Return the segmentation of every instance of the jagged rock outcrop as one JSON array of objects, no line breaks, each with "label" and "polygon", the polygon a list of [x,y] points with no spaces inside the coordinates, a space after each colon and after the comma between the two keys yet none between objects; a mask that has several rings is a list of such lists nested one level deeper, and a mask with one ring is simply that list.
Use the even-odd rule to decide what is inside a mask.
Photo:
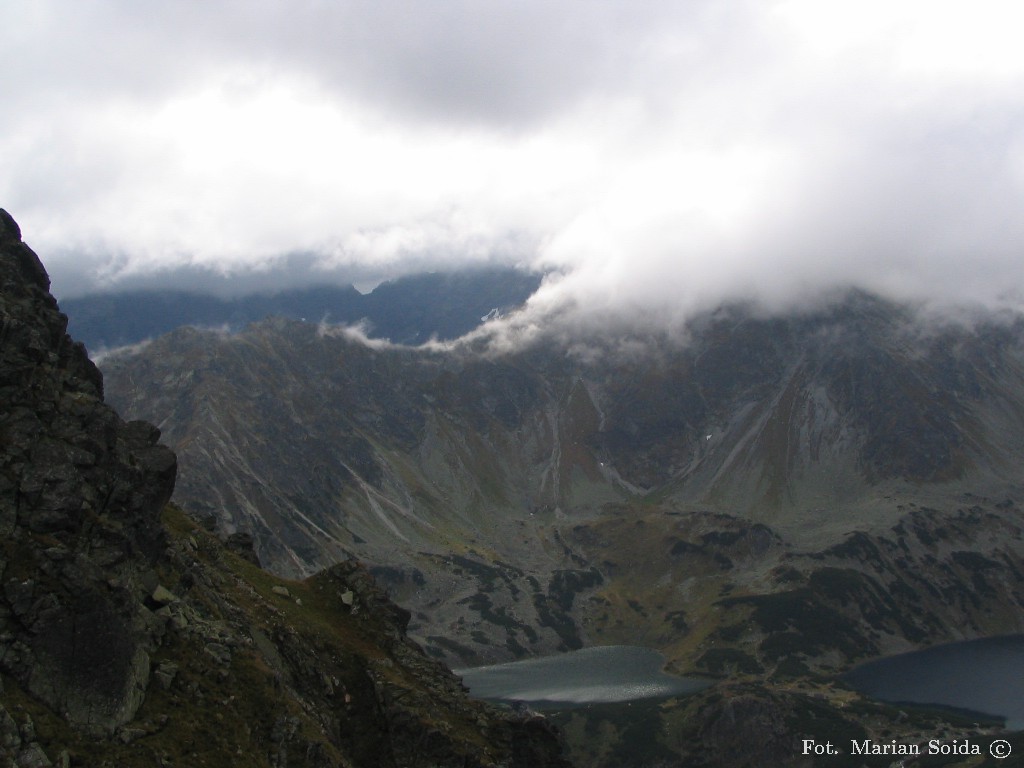
[{"label": "jagged rock outcrop", "polygon": [[404,634],[409,614],[390,602],[362,566],[346,562],[304,581],[285,583],[258,568],[249,539],[236,535],[227,546],[201,524],[167,504],[175,483],[176,456],[158,442],[160,431],[145,422],[125,422],[103,402],[103,380],[81,346],[66,336],[66,320],[49,294],[47,273],[8,214],[0,210],[0,639],[0,764],[14,766],[124,766],[147,765],[290,766],[478,766],[565,766],[555,733],[541,721],[515,718],[468,699],[457,677],[427,656]]},{"label": "jagged rock outcrop", "polygon": [[0,401],[5,405],[0,421],[0,531],[3,537],[0,668],[73,724],[96,734],[108,733],[131,719],[141,703],[148,679],[149,659],[157,632],[141,600],[157,581],[153,567],[164,546],[158,514],[172,493],[177,465],[172,451],[158,444],[159,431],[144,422],[125,423],[102,400],[102,378],[83,350],[65,334],[66,321],[48,292],[49,278],[34,252],[21,241],[17,224],[5,213],[0,213],[0,340]]}]

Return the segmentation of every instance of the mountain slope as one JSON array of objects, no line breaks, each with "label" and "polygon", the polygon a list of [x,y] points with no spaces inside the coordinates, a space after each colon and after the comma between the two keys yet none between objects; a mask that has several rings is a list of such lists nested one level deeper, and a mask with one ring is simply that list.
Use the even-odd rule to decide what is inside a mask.
[{"label": "mountain slope", "polygon": [[[666,649],[682,668],[714,666],[701,649],[713,634],[756,613],[757,602],[718,602],[724,596],[757,598],[796,591],[823,611],[849,612],[848,637],[816,638],[810,625],[780,654],[772,621],[729,642],[769,671],[792,658],[793,668],[831,666],[929,641],[1023,628],[1019,451],[1024,441],[1024,338],[1019,321],[928,327],[907,309],[855,292],[829,307],[801,315],[763,318],[733,307],[694,321],[687,344],[662,343],[655,352],[623,357],[594,342],[590,354],[569,357],[560,349],[542,346],[503,356],[397,348],[373,349],[308,324],[274,319],[230,338],[189,330],[169,334],[143,351],[105,362],[111,396],[125,412],[157,420],[182,463],[177,499],[199,513],[216,515],[219,527],[252,533],[262,562],[282,574],[299,575],[353,553],[369,561],[396,598],[414,611],[410,630],[436,653],[459,664],[545,653],[595,642],[642,642]],[[938,601],[920,623],[871,619],[877,589],[919,590],[922,577],[964,596],[974,591],[970,552],[994,563],[1002,588],[982,598],[978,611],[962,602]],[[898,542],[903,554],[864,559],[852,544],[858,535],[880,548]],[[938,541],[966,515],[976,515],[960,547]],[[826,568],[848,571],[850,595],[816,587],[837,576]],[[910,609],[900,597],[888,612]]]},{"label": "mountain slope", "polygon": [[0,574],[0,758],[6,766],[150,766],[155,765],[401,767],[410,766],[566,766],[553,730],[539,720],[507,715],[467,698],[459,680],[407,638],[408,613],[390,602],[365,569],[350,560],[302,581],[285,581],[259,569],[244,535],[223,542],[167,501],[175,484],[176,456],[158,441],[160,431],[144,421],[124,422],[103,400],[103,381],[81,344],[72,341],[49,289],[46,272],[9,215],[0,209]]}]

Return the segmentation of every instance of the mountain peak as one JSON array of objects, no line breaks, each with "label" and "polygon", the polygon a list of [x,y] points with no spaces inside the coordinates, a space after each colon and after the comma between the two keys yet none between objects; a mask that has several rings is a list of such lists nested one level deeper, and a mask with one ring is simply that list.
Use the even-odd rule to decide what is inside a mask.
[{"label": "mountain peak", "polygon": [[7,211],[0,207],[0,245],[6,257],[5,261],[7,280],[11,288],[19,280],[26,284],[48,292],[50,285],[49,276],[35,252],[22,241],[20,227]]}]

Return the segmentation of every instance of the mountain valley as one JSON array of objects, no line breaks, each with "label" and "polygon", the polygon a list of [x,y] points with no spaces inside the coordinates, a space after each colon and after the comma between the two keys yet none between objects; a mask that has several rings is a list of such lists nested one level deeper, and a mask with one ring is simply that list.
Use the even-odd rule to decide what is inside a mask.
[{"label": "mountain valley", "polygon": [[[233,336],[181,328],[135,353],[104,361],[109,396],[124,412],[156,421],[181,462],[178,502],[222,531],[250,533],[263,566],[295,578],[351,556],[364,560],[392,598],[412,612],[409,631],[429,652],[455,668],[611,644],[643,645],[664,652],[671,672],[716,676],[723,683],[658,709],[651,722],[622,720],[621,713],[564,716],[575,760],[616,767],[638,744],[661,743],[646,763],[773,765],[792,752],[806,713],[842,732],[873,733],[915,728],[884,708],[848,710],[849,696],[834,676],[865,660],[944,642],[1024,631],[1024,509],[1019,457],[1024,446],[1024,325],[1019,318],[987,316],[970,322],[943,322],[868,294],[852,291],[813,310],[775,317],[738,305],[693,320],[683,341],[655,336],[624,344],[595,338],[570,350],[544,342],[509,352],[492,352],[479,342],[417,348],[367,343],[342,330],[272,317]],[[764,745],[764,762],[722,757],[736,739]]]},{"label": "mountain valley", "polygon": [[366,560],[397,601],[414,612],[410,630],[434,654],[457,666],[499,661],[604,643],[639,643],[665,650],[677,669],[761,673],[838,670],[858,660],[940,641],[1024,630],[1024,574],[1019,453],[1024,441],[1024,337],[1019,319],[924,325],[911,310],[853,291],[831,306],[785,317],[762,317],[744,307],[727,308],[695,321],[685,344],[668,341],[631,357],[595,346],[584,356],[542,344],[509,354],[484,354],[465,348],[369,347],[343,332],[275,318],[231,336],[184,328],[103,365],[110,399],[125,413],[157,422],[182,465],[176,498],[196,515],[213,515],[222,531],[250,533],[265,567],[295,578],[352,555]]},{"label": "mountain valley", "polygon": [[[595,338],[570,350],[548,343],[497,353],[479,340],[415,347],[368,341],[345,328],[272,317],[234,334],[186,327],[104,360],[103,378],[65,333],[42,268],[5,214],[4,383],[12,405],[4,415],[5,529],[2,733],[12,760],[76,765],[91,754],[113,765],[152,760],[281,765],[405,765],[414,753],[433,765],[563,765],[547,721],[473,703],[448,669],[552,654],[594,645],[641,645],[663,652],[670,672],[705,675],[715,684],[686,697],[558,712],[571,759],[579,766],[826,764],[799,757],[800,738],[824,732],[850,738],[924,739],[931,733],[995,734],[999,719],[871,703],[837,678],[859,661],[947,641],[1024,632],[1024,520],[1018,459],[1024,438],[1024,334],[1020,318],[987,317],[968,323],[925,322],[908,308],[856,291],[805,313],[771,317],[738,305],[693,320],[685,340],[652,337],[621,345]],[[104,647],[113,664],[81,667]],[[61,633],[76,625],[72,651]]]}]

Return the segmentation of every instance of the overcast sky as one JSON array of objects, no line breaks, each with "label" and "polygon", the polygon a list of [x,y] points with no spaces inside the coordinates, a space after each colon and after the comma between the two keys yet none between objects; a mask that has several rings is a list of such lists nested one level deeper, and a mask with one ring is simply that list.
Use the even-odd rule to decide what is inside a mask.
[{"label": "overcast sky", "polygon": [[658,311],[679,317],[726,299],[756,296],[775,305],[852,284],[898,297],[928,297],[1020,305],[1024,289],[1024,4],[1017,0],[645,0],[477,0],[174,0],[4,0],[0,35],[0,197],[50,271],[59,297],[91,285],[165,284],[181,268],[194,277],[267,269],[273,281],[342,273],[365,279],[443,265],[499,261],[558,271],[534,302],[537,313],[573,306],[604,315]]}]

